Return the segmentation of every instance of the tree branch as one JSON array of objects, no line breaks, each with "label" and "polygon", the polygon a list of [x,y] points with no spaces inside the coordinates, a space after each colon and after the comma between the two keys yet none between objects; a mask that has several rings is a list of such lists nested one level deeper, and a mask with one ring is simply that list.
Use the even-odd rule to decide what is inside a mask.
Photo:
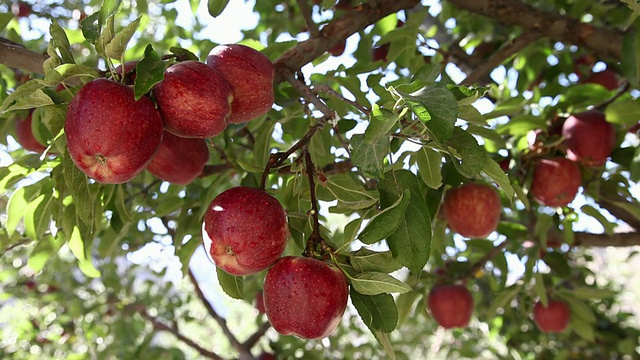
[{"label": "tree branch", "polygon": [[4,64],[9,67],[40,74],[44,74],[43,67],[43,63],[48,57],[47,55],[31,51],[20,44],[16,43],[4,38],[0,37],[0,64]]},{"label": "tree branch", "polygon": [[269,322],[265,321],[258,329],[254,334],[253,334],[242,344],[244,348],[249,349],[251,349],[262,337],[271,326]]},{"label": "tree branch", "polygon": [[620,60],[622,51],[622,44],[623,34],[617,30],[592,25],[567,16],[546,12],[535,8],[530,5],[518,0],[447,0],[448,2],[468,11],[496,20],[501,23],[521,27],[524,32],[539,33],[553,40],[582,46],[604,59]]},{"label": "tree branch", "polygon": [[614,233],[613,235],[599,234],[595,234],[583,232],[575,232],[575,240],[574,245],[586,247],[626,247],[640,245],[640,232],[618,233]]}]

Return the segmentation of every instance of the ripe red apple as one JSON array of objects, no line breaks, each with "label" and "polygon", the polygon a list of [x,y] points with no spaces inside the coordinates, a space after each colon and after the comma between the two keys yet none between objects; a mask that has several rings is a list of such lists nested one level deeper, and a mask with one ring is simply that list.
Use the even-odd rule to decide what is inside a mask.
[{"label": "ripe red apple", "polygon": [[165,131],[157,153],[147,167],[149,172],[162,180],[181,185],[186,185],[190,183],[201,174],[203,169],[209,158],[209,149],[204,139],[182,138]]},{"label": "ripe red apple", "polygon": [[32,112],[30,111],[28,115],[25,119],[17,119],[16,124],[16,139],[19,144],[26,150],[39,153],[45,152],[46,146],[40,143],[35,137],[32,130]]},{"label": "ripe red apple", "polygon": [[587,83],[591,83],[598,84],[604,87],[608,90],[613,90],[619,88],[620,84],[617,73],[613,70],[609,69],[604,70],[599,72],[592,72],[589,77],[584,81]]},{"label": "ripe red apple", "polygon": [[109,79],[96,79],[84,85],[71,101],[66,115],[65,132],[69,154],[77,167],[90,177],[101,183],[123,183],[132,179],[146,167],[158,149],[162,138],[163,130],[162,120],[151,100],[145,96],[136,102],[133,89]]},{"label": "ripe red apple", "polygon": [[467,326],[473,313],[474,306],[474,302],[471,294],[467,287],[462,285],[437,285],[431,289],[428,298],[428,307],[432,315],[439,325],[447,329],[452,328],[462,328]]},{"label": "ripe red apple", "polygon": [[171,66],[166,69],[163,80],[154,86],[153,93],[160,113],[164,122],[166,130],[181,137],[198,138],[206,138],[216,136],[226,128],[229,119],[233,95],[231,86],[225,79],[221,73],[201,62],[195,61],[184,61]]},{"label": "ripe red apple", "polygon": [[276,356],[274,354],[262,352],[258,357],[257,360],[276,360]]},{"label": "ripe red apple", "polygon": [[542,303],[538,301],[534,304],[533,313],[534,322],[541,331],[545,333],[558,333],[564,331],[568,325],[570,318],[570,310],[568,306],[564,301],[556,299],[548,299],[548,307],[544,307]]},{"label": "ripe red apple", "polygon": [[261,314],[263,314],[267,311],[265,311],[264,298],[263,291],[259,291],[256,293],[255,306],[256,310]]},{"label": "ripe red apple", "polygon": [[260,189],[249,187],[234,187],[223,192],[212,201],[204,217],[203,230],[203,238],[206,250],[211,260],[224,271],[232,275],[246,275],[262,271],[277,261],[284,250],[289,234],[285,211],[277,200],[266,192]]},{"label": "ripe red apple", "polygon": [[543,205],[552,206],[564,206],[570,203],[575,197],[582,182],[580,169],[576,163],[563,157],[556,157],[552,158],[539,160],[536,164],[533,171],[533,177],[530,191],[534,199]]},{"label": "ripe red apple", "polygon": [[339,56],[343,54],[345,50],[346,46],[346,39],[344,40],[328,50],[329,53],[334,56]]},{"label": "ripe red apple", "polygon": [[371,51],[372,61],[380,61],[387,62],[387,57],[389,50],[390,45],[388,43],[378,46],[374,46]]},{"label": "ripe red apple", "polygon": [[[132,61],[129,61],[119,65],[115,68],[115,72],[120,75],[124,77],[124,83],[129,85],[134,84],[136,76],[136,67],[138,63],[137,59]],[[123,72],[123,67],[124,69],[124,75]]]},{"label": "ripe red apple", "polygon": [[282,258],[269,269],[264,281],[264,297],[266,314],[273,328],[281,334],[286,335],[294,335],[306,339],[319,339],[330,335],[338,325],[347,306],[348,292],[348,285],[345,275],[337,268],[317,259],[288,256]]},{"label": "ripe red apple", "polygon": [[475,183],[468,183],[456,188],[448,190],[445,196],[442,208],[446,219],[451,230],[463,236],[473,238],[485,238],[495,230],[499,221],[502,208],[501,202],[497,192],[494,187],[487,185]]},{"label": "ripe red apple", "polygon": [[212,49],[207,58],[206,63],[212,68],[218,70],[231,85],[233,89],[233,98],[230,123],[241,123],[249,121],[265,114],[271,109],[274,102],[274,68],[272,63],[264,54],[250,47],[238,44],[230,44],[228,45],[219,45]]},{"label": "ripe red apple", "polygon": [[28,17],[32,12],[32,10],[31,5],[20,1],[16,2],[11,5],[11,10],[14,15],[18,18],[24,17]]},{"label": "ripe red apple", "polygon": [[611,123],[607,122],[604,113],[595,110],[591,110],[580,113],[571,115],[564,123],[562,129],[562,135],[565,139],[565,143],[567,147],[567,158],[571,160],[579,162],[587,166],[595,167],[604,165],[607,159],[610,155],[615,145],[616,139],[615,129]]}]

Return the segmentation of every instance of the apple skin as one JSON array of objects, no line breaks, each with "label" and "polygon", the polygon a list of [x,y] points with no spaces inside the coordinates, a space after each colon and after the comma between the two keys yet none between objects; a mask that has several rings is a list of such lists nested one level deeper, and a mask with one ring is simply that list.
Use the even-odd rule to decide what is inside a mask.
[{"label": "apple skin", "polygon": [[229,123],[244,123],[263,115],[271,109],[274,102],[274,68],[272,62],[264,54],[250,47],[238,44],[218,45],[210,51],[206,63],[212,68],[218,70],[231,85],[234,95]]},{"label": "apple skin", "polygon": [[500,218],[502,207],[500,199],[497,192],[492,186],[474,183],[468,183],[456,188],[448,190],[445,196],[442,208],[446,219],[451,230],[463,236],[473,238],[485,238],[495,230]]},{"label": "apple skin", "polygon": [[[136,75],[136,68],[139,61],[135,60],[132,61],[128,61],[123,64],[118,65],[115,69],[116,73],[124,77],[124,83],[127,84],[132,85],[135,83]],[[124,69],[124,75],[123,72],[123,67]]]},{"label": "apple skin", "polygon": [[12,4],[11,6],[11,10],[15,17],[19,18],[28,17],[32,12],[31,4],[30,6],[29,4],[19,1],[17,2]]},{"label": "apple skin", "polygon": [[276,356],[274,354],[262,352],[258,357],[257,360],[276,360]]},{"label": "apple skin", "polygon": [[225,79],[221,73],[200,62],[191,60],[178,63],[169,67],[165,71],[163,80],[153,87],[153,95],[165,125],[166,130],[178,136],[190,138],[206,138],[213,137],[221,133],[226,127],[229,119],[232,101],[234,97],[231,86]]},{"label": "apple skin", "polygon": [[530,192],[535,200],[544,205],[556,207],[568,205],[574,199],[582,183],[580,167],[576,163],[563,157],[556,157],[552,158],[539,160],[535,165],[533,172],[533,177],[531,185]]},{"label": "apple skin", "polygon": [[562,129],[562,135],[565,139],[565,143],[567,148],[567,158],[571,160],[579,162],[590,167],[598,167],[605,164],[615,145],[616,139],[615,129],[611,123],[607,122],[604,113],[599,111],[591,110],[569,116],[564,123]]},{"label": "apple skin", "polygon": [[278,200],[261,189],[240,186],[229,189],[218,195],[211,203],[204,217],[203,228],[203,239],[208,256],[216,265],[229,274],[238,276],[260,272],[275,263],[280,257],[286,245],[289,235],[289,231],[285,212]]},{"label": "apple skin", "polygon": [[608,69],[598,72],[592,72],[589,77],[585,81],[585,83],[591,83],[598,84],[604,87],[609,91],[614,90],[620,87],[619,79],[618,78],[618,74],[614,70]]},{"label": "apple skin", "polygon": [[264,298],[264,292],[261,290],[256,293],[255,306],[256,310],[260,313],[258,314],[263,314],[267,311],[265,311]]},{"label": "apple skin", "polygon": [[16,139],[19,144],[26,150],[38,153],[42,153],[46,150],[46,146],[40,143],[35,137],[32,130],[32,112],[30,111],[28,115],[25,119],[17,119],[16,124]]},{"label": "apple skin", "polygon": [[465,285],[437,285],[431,289],[428,298],[428,307],[432,315],[439,325],[447,329],[454,328],[463,328],[467,326],[473,313],[474,305],[473,297]]},{"label": "apple skin", "polygon": [[390,45],[388,43],[380,46],[374,46],[371,51],[372,61],[377,62],[375,61],[380,61],[387,62],[387,57],[389,50]]},{"label": "apple skin", "polygon": [[564,301],[556,299],[548,299],[548,307],[544,307],[542,303],[538,301],[534,304],[533,313],[534,322],[535,322],[539,330],[545,333],[559,333],[565,330],[568,325],[570,318],[570,310],[568,306]]},{"label": "apple skin", "polygon": [[294,335],[304,339],[319,339],[329,336],[339,324],[347,305],[348,293],[348,285],[345,275],[338,269],[325,262],[311,258],[288,256],[280,259],[269,269],[264,281],[264,298],[266,314],[271,324],[276,331],[284,335]]},{"label": "apple skin", "polygon": [[346,46],[346,39],[344,40],[328,50],[328,51],[332,56],[336,56],[336,57],[341,55],[344,53]]},{"label": "apple skin", "polygon": [[203,139],[182,138],[165,131],[157,153],[147,167],[147,169],[150,173],[164,181],[180,185],[186,185],[190,183],[201,174],[204,167],[209,159],[209,150],[205,140]]},{"label": "apple skin", "polygon": [[152,159],[159,147],[163,132],[162,120],[152,101],[147,96],[135,101],[133,89],[114,81],[106,79],[96,79],[83,86],[70,102],[66,116],[65,129],[68,151],[75,165],[87,175],[99,182],[115,184],[128,182],[141,172]]}]

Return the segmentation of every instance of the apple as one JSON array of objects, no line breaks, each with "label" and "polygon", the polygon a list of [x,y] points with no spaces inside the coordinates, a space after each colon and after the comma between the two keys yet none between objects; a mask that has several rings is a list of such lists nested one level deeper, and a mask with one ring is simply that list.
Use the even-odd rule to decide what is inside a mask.
[{"label": "apple", "polygon": [[211,203],[204,217],[203,228],[203,240],[209,257],[219,268],[232,275],[245,275],[260,272],[275,263],[280,257],[285,248],[289,233],[285,212],[278,200],[261,189],[240,186],[229,189],[218,195]]},{"label": "apple", "polygon": [[339,56],[343,54],[345,50],[346,46],[346,39],[344,40],[328,50],[329,53],[334,56]]},{"label": "apple", "polygon": [[448,190],[445,196],[442,207],[445,218],[451,230],[463,236],[473,238],[485,238],[495,230],[499,221],[502,208],[501,202],[497,192],[493,186],[475,183],[468,183],[456,188]]},{"label": "apple", "polygon": [[599,72],[592,72],[589,77],[585,81],[585,83],[591,83],[598,84],[604,87],[608,90],[614,90],[619,88],[620,84],[617,73],[613,70],[609,69],[604,70]]},{"label": "apple", "polygon": [[553,157],[555,158],[542,159],[537,162],[534,167],[530,192],[535,200],[544,205],[551,206],[564,206],[570,203],[575,197],[582,182],[580,169],[576,163],[563,157]]},{"label": "apple", "polygon": [[380,61],[387,62],[387,57],[389,50],[390,45],[388,43],[378,46],[374,46],[371,51],[372,61]]},{"label": "apple", "polygon": [[632,134],[640,135],[640,122],[639,122],[628,129],[628,132]]},{"label": "apple", "polygon": [[165,71],[163,80],[154,86],[153,95],[165,125],[166,130],[178,136],[192,138],[208,138],[218,135],[226,128],[230,114],[232,101],[234,97],[231,86],[221,73],[201,62],[191,60],[178,63],[169,67]]},{"label": "apple", "polygon": [[533,313],[533,319],[540,331],[547,333],[559,333],[565,330],[568,325],[570,318],[570,309],[566,302],[556,299],[548,299],[548,307],[544,307],[542,303],[538,301],[534,304]]},{"label": "apple", "polygon": [[264,314],[265,312],[264,297],[262,289],[261,291],[256,292],[255,306],[256,310],[260,313],[258,314]]},{"label": "apple", "polygon": [[186,185],[190,183],[201,174],[203,169],[209,158],[209,149],[204,139],[182,138],[165,131],[162,138],[158,151],[148,165],[147,170],[155,176],[164,181],[180,185]]},{"label": "apple", "polygon": [[18,18],[24,17],[28,17],[32,12],[32,10],[31,5],[20,1],[16,2],[11,5],[11,10],[14,15]]},{"label": "apple", "polygon": [[[137,59],[132,61],[128,61],[123,64],[118,65],[115,69],[116,73],[124,77],[124,83],[130,85],[134,84],[136,76],[136,67],[138,63]],[[124,69],[124,75],[123,72],[123,67]]]},{"label": "apple", "polygon": [[571,160],[579,162],[587,166],[596,167],[604,165],[607,159],[610,155],[615,145],[616,139],[615,129],[611,123],[607,122],[604,113],[595,110],[591,110],[569,116],[564,123],[562,129],[562,135],[565,139],[565,143],[567,148],[567,158]]},{"label": "apple", "polygon": [[250,47],[238,44],[230,44],[226,45],[219,45],[212,49],[207,58],[206,63],[212,68],[218,70],[231,85],[234,95],[229,123],[244,123],[263,115],[271,109],[274,102],[274,68],[272,62],[262,53]]},{"label": "apple", "polygon": [[46,146],[39,142],[35,137],[32,130],[32,111],[30,111],[28,115],[25,119],[17,119],[16,124],[16,139],[19,144],[26,150],[38,153],[42,153],[46,150]]},{"label": "apple", "polygon": [[162,139],[163,129],[162,120],[153,103],[148,97],[143,97],[136,102],[132,88],[108,79],[96,79],[84,85],[71,101],[68,107],[64,129],[69,153],[76,166],[88,176],[102,183],[123,183],[132,179],[143,170],[152,159],[158,149]]},{"label": "apple", "polygon": [[274,354],[263,352],[258,356],[257,360],[276,360],[276,356]]},{"label": "apple", "polygon": [[454,328],[462,328],[467,326],[473,313],[474,303],[471,293],[466,286],[455,284],[450,285],[437,285],[431,289],[428,298],[428,307],[432,315],[439,325],[447,329]]},{"label": "apple", "polygon": [[337,268],[317,259],[301,257],[288,256],[280,259],[268,270],[264,282],[264,298],[266,314],[273,328],[282,335],[294,335],[304,339],[319,339],[329,336],[338,325],[347,306],[348,292],[348,285],[345,275]]}]

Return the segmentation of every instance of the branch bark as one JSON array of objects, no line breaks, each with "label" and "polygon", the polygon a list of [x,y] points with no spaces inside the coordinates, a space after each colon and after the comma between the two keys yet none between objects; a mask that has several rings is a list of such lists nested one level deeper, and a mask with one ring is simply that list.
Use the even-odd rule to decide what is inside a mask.
[{"label": "branch bark", "polygon": [[595,234],[583,232],[575,232],[575,245],[586,247],[627,247],[640,245],[640,232],[618,233],[614,233],[613,235],[599,234]]},{"label": "branch bark", "polygon": [[34,52],[26,48],[22,45],[0,37],[0,64],[4,64],[11,68],[13,68],[40,74],[43,74],[43,62],[47,59],[48,55]]},{"label": "branch bark", "polygon": [[623,33],[613,29],[591,25],[570,17],[543,11],[535,8],[530,5],[518,0],[447,0],[448,2],[468,11],[496,20],[501,23],[521,27],[524,32],[539,33],[556,41],[583,46],[601,58],[605,59],[620,60],[622,51],[622,45]]}]

